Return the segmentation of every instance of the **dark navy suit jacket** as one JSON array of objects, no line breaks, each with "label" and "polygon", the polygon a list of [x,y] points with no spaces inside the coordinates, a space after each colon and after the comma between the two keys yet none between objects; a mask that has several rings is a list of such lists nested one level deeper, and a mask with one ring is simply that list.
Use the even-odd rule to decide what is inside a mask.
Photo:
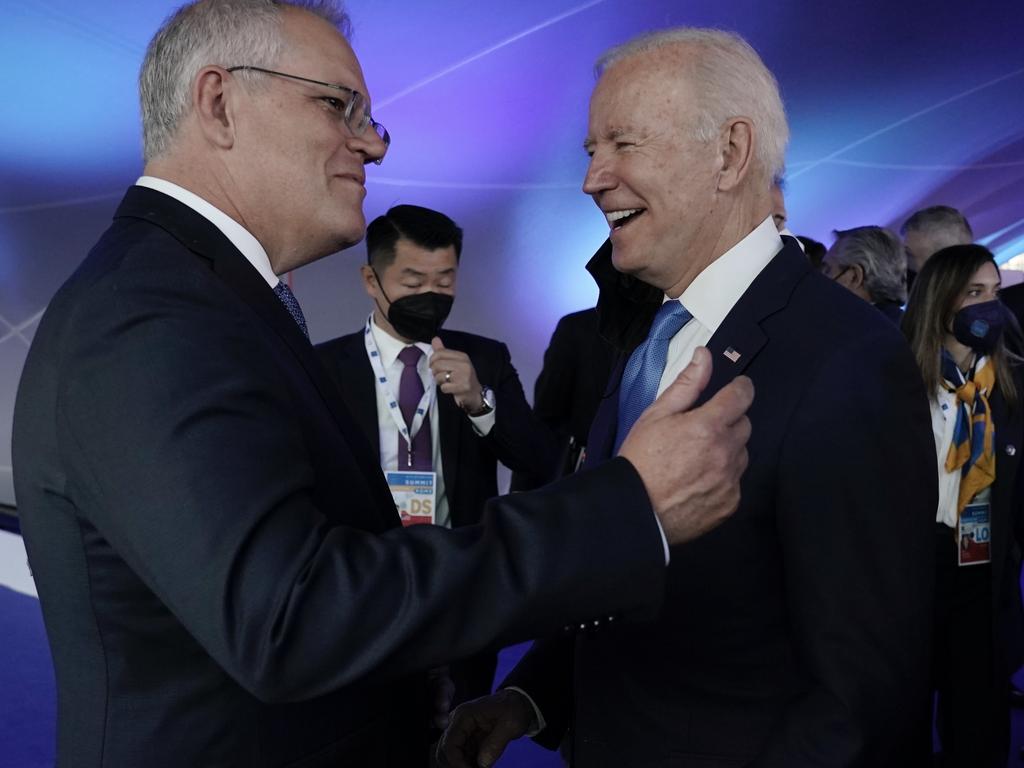
[{"label": "dark navy suit jacket", "polygon": [[[937,480],[928,406],[918,369],[900,332],[874,308],[811,270],[798,246],[789,242],[755,279],[708,342],[715,368],[702,403],[741,373],[751,378],[757,394],[749,414],[753,429],[739,510],[718,528],[690,543],[672,547],[666,600],[656,621],[645,625],[605,627],[576,639],[539,641],[505,683],[520,686],[533,696],[550,724],[539,740],[556,745],[569,724],[574,764],[582,768],[629,765],[633,768],[821,767],[903,768],[917,721],[927,714],[933,544]],[[598,305],[605,334],[629,350],[643,339],[662,297],[660,292],[614,272],[607,245],[589,265],[603,291]],[[587,448],[592,462],[607,460],[615,440],[618,388],[601,403]]]},{"label": "dark navy suit jacket", "polygon": [[484,649],[612,612],[643,613],[657,605],[665,572],[662,546],[641,480],[626,460],[543,492],[492,502],[481,525],[446,531],[427,526],[402,531],[376,457],[312,348],[262,277],[209,221],[163,193],[133,186],[122,201],[112,225],[49,306],[34,339],[19,387],[13,429],[14,478],[19,514],[51,646],[58,690],[58,764],[62,766],[414,766],[426,762],[426,707],[421,671]]},{"label": "dark navy suit jacket", "polygon": [[[445,488],[452,528],[479,523],[487,501],[497,495],[497,461],[514,470],[534,475],[548,471],[555,461],[556,443],[553,433],[535,417],[526,401],[521,384],[505,344],[485,337],[458,331],[442,330],[439,335],[446,348],[466,353],[472,361],[479,381],[494,389],[496,399],[495,424],[486,436],[477,435],[469,419],[450,396],[437,391],[437,425]],[[380,437],[374,376],[365,348],[364,330],[317,345],[317,350],[327,370],[335,380],[347,405],[376,454],[380,454]],[[456,687],[454,705],[490,693],[496,664],[496,652],[489,651],[451,665],[451,674]]]}]

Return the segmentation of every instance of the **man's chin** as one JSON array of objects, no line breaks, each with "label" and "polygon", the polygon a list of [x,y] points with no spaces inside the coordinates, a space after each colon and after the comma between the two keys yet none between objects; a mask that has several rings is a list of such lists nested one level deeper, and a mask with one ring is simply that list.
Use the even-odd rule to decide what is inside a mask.
[{"label": "man's chin", "polygon": [[630,249],[615,246],[613,242],[612,247],[611,260],[614,267],[617,271],[627,274],[636,275],[638,271],[642,271],[644,266],[638,259]]},{"label": "man's chin", "polygon": [[331,250],[327,253],[334,253],[345,250],[359,243],[364,239],[366,227],[364,216],[360,215],[358,219],[347,223],[345,227],[340,228],[332,233],[330,244]]}]

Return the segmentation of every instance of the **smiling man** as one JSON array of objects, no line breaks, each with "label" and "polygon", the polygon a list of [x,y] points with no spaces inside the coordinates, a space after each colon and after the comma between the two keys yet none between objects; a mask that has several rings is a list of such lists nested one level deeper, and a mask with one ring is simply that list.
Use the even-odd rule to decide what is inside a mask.
[{"label": "smiling man", "polygon": [[[207,766],[410,767],[426,764],[429,715],[426,671],[500,643],[576,625],[648,615],[660,604],[668,546],[712,529],[737,507],[753,392],[746,379],[691,411],[711,372],[706,353],[646,412],[615,461],[546,491],[487,503],[483,524],[450,530],[424,524],[403,529],[378,459],[310,344],[300,306],[278,275],[358,242],[363,236],[364,167],[385,157],[389,133],[373,118],[363,71],[345,36],[346,15],[326,0],[289,4],[260,0],[203,0],[175,12],[149,45],[140,77],[146,163],[143,176],[127,191],[108,230],[50,303],[34,338],[18,391],[13,430],[14,480],[22,528],[51,646],[58,690],[58,765],[100,768]],[[680,433],[694,448],[664,455]]]},{"label": "smiling man", "polygon": [[599,62],[585,145],[591,160],[583,186],[608,221],[611,240],[588,265],[600,288],[598,310],[601,329],[624,352],[609,397],[603,400],[589,435],[588,464],[600,465],[630,436],[638,411],[669,383],[699,344],[711,349],[714,371],[705,397],[742,373],[751,377],[759,392],[751,413],[750,459],[738,513],[709,535],[673,548],[665,603],[653,624],[599,627],[576,638],[538,640],[497,694],[457,709],[438,756],[452,766],[490,765],[510,739],[529,732],[548,747],[563,743],[573,765],[642,768],[836,767],[901,768],[931,758],[928,734],[915,728],[926,718],[931,546],[936,480],[927,400],[914,362],[897,329],[866,304],[812,271],[794,239],[781,239],[772,216],[772,182],[782,170],[788,128],[775,80],[748,43],[718,30],[677,29],[644,36],[610,51]]}]

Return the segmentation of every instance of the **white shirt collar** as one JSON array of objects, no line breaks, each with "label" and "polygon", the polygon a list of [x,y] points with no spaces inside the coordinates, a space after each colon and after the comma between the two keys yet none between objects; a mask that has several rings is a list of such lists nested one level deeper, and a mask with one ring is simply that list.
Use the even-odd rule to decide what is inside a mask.
[{"label": "white shirt collar", "polygon": [[[379,352],[382,365],[386,371],[392,366],[402,350],[409,346],[406,342],[393,336],[376,323],[375,315],[371,312],[370,324],[371,334]],[[430,344],[415,341],[414,345],[422,350],[428,360],[434,350]]]},{"label": "white shirt collar", "polygon": [[734,246],[706,267],[685,290],[679,299],[696,320],[713,334],[756,277],[783,247],[783,243],[775,226],[773,218],[769,215],[763,222]]},{"label": "white shirt collar", "polygon": [[156,177],[144,175],[136,181],[136,185],[152,189],[172,197],[207,219],[224,234],[261,275],[271,288],[276,287],[279,281],[271,266],[268,255],[263,247],[251,233],[229,216],[196,194],[174,183]]}]

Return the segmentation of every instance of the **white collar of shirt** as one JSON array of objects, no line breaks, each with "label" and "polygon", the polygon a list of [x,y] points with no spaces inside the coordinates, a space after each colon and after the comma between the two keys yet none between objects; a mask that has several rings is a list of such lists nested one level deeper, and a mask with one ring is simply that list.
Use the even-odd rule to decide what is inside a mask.
[{"label": "white collar of shirt", "polygon": [[[390,369],[403,349],[409,345],[405,342],[394,337],[378,325],[375,320],[375,313],[371,317],[371,334],[378,350],[383,367],[386,371]],[[424,352],[424,358],[429,360],[433,350],[430,344],[415,341],[414,345]]]},{"label": "white collar of shirt", "polygon": [[763,222],[734,246],[706,267],[685,290],[679,299],[692,316],[713,335],[731,310],[756,277],[783,247],[783,243],[775,226],[773,218],[769,215]]},{"label": "white collar of shirt", "polygon": [[152,189],[172,197],[210,221],[232,243],[260,274],[272,289],[280,282],[272,268],[266,251],[256,238],[240,224],[205,200],[192,192],[176,184],[160,178],[145,175],[136,180],[136,185]]}]

